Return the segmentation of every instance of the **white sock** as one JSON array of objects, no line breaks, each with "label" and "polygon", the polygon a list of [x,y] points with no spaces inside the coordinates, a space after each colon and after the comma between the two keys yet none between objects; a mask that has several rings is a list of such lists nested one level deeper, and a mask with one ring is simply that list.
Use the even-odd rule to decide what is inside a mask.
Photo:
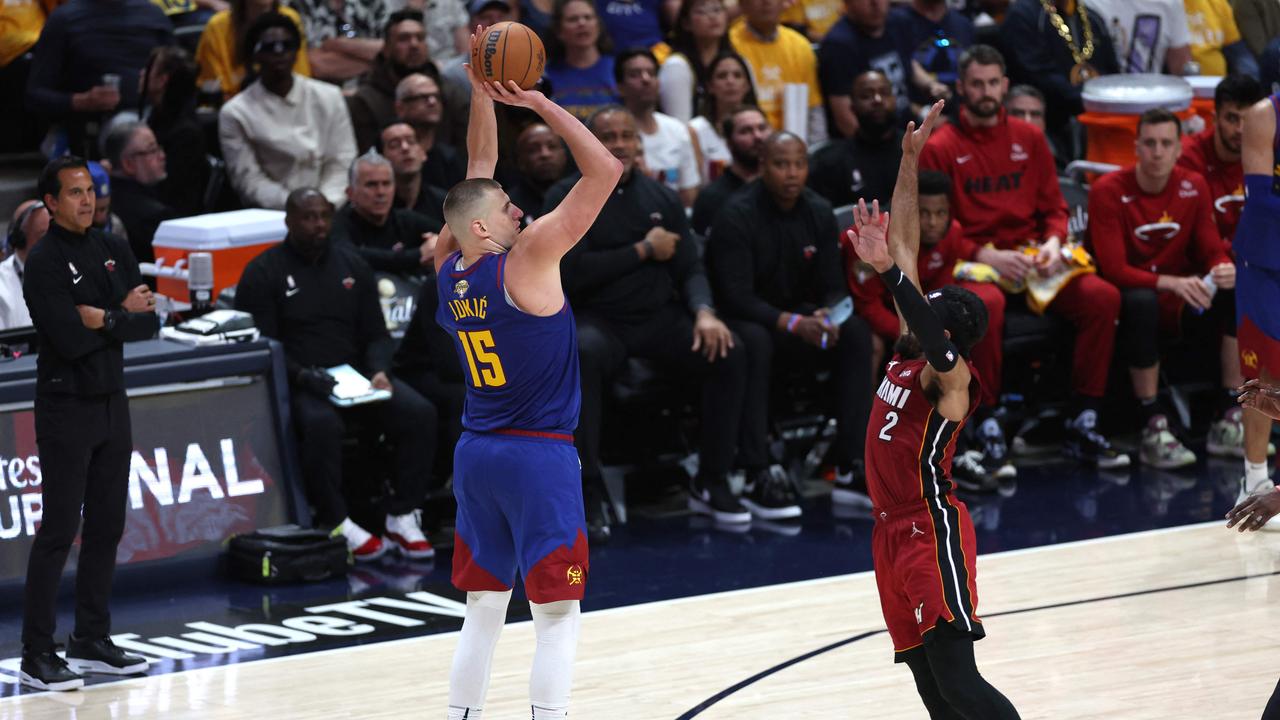
[{"label": "white sock", "polygon": [[479,720],[487,693],[492,658],[505,621],[511,591],[499,592],[468,592],[464,622],[454,656],[450,675],[448,720]]},{"label": "white sock", "polygon": [[1250,490],[1258,489],[1259,486],[1270,482],[1270,475],[1268,462],[1254,463],[1245,458],[1244,464],[1245,466],[1245,480],[1246,488]]},{"label": "white sock", "polygon": [[550,720],[554,718],[567,718],[575,656],[581,617],[579,600],[569,600],[542,604],[530,603],[537,643],[530,679],[530,694],[533,720]]}]

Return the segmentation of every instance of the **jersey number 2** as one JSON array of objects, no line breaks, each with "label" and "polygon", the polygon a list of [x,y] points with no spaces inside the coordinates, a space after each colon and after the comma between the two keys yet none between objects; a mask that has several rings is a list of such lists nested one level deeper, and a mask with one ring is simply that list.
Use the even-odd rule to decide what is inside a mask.
[{"label": "jersey number 2", "polygon": [[886,423],[881,429],[878,436],[881,440],[888,441],[893,441],[889,431],[895,427],[899,420],[898,414],[893,411],[888,411],[885,416]]},{"label": "jersey number 2", "polygon": [[472,381],[475,387],[501,387],[507,383],[500,359],[494,350],[495,341],[490,330],[457,332],[467,359]]}]

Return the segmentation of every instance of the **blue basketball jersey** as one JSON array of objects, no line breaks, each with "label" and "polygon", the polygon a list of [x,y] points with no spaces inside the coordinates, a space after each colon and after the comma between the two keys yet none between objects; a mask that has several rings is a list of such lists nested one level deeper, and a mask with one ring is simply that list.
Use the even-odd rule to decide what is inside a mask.
[{"label": "blue basketball jersey", "polygon": [[1280,95],[1271,95],[1270,101],[1277,120],[1277,132],[1273,144],[1272,173],[1265,175],[1245,175],[1246,200],[1232,245],[1238,261],[1270,270],[1280,270]]},{"label": "blue basketball jersey", "polygon": [[580,381],[575,322],[567,298],[561,311],[549,317],[533,316],[514,307],[508,300],[503,282],[506,254],[486,254],[469,267],[459,270],[460,253],[453,253],[443,265],[437,287],[439,299],[437,322],[454,338],[467,387],[463,418],[463,428],[475,432],[517,431],[571,435],[577,427],[580,407]]}]

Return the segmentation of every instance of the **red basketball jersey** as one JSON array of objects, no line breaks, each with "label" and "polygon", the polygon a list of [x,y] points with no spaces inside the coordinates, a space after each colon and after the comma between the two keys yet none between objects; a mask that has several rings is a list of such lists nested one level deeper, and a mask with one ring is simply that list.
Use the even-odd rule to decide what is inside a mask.
[{"label": "red basketball jersey", "polygon": [[[928,362],[922,358],[907,361],[896,355],[887,365],[885,375],[876,392],[868,425],[865,453],[867,485],[872,502],[878,508],[889,508],[924,499],[943,496],[952,491],[951,468],[956,439],[965,422],[949,421],[938,413],[920,380],[920,374]],[[971,362],[969,368],[973,379],[969,389],[969,408],[965,420],[973,414],[979,399],[979,380]]]}]

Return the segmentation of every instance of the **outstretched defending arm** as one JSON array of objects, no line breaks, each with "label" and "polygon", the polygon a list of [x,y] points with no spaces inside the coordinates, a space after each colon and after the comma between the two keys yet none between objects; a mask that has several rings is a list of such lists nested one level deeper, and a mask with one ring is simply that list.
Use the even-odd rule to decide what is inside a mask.
[{"label": "outstretched defending arm", "polygon": [[[913,122],[909,124],[902,140],[902,156],[892,198],[894,210],[893,219],[888,228],[888,243],[890,256],[915,288],[922,292],[918,274],[918,257],[920,238],[918,203],[918,185],[919,157],[944,107],[944,101],[940,100],[932,106],[918,130]],[[906,320],[899,311],[900,334],[906,334],[908,330]]]}]

